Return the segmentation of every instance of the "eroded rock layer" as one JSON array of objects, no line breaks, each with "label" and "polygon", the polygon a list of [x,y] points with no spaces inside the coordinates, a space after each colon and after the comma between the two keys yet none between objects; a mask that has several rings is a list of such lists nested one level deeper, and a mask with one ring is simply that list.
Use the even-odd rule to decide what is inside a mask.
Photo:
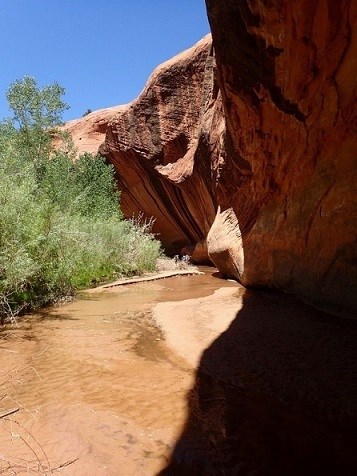
[{"label": "eroded rock layer", "polygon": [[142,213],[147,217],[155,217],[154,232],[158,233],[167,252],[179,252],[182,247],[196,244],[205,237],[214,219],[216,208],[215,196],[211,181],[211,154],[209,140],[212,118],[216,109],[213,95],[213,59],[211,49],[211,39],[209,35],[192,48],[175,57],[157,68],[150,78],[144,90],[137,99],[125,107],[111,122],[108,127],[105,142],[99,151],[116,167],[119,188],[122,192],[121,204],[125,216]]},{"label": "eroded rock layer", "polygon": [[353,134],[356,123],[356,32],[353,28],[357,4],[352,1],[305,0],[272,2],[240,0],[206,0],[217,65],[217,76],[223,100],[227,129],[225,155],[217,189],[217,202],[224,208],[232,207],[237,217],[242,236],[244,263],[243,284],[276,287],[295,293],[308,301],[339,313],[352,315],[356,305],[356,246],[356,209],[354,195],[356,180],[356,140]]},{"label": "eroded rock layer", "polygon": [[[116,110],[111,120],[105,118],[105,140],[99,151],[115,166],[124,214],[129,217],[140,212],[155,219],[154,229],[168,252],[188,251],[199,261],[211,259],[221,271],[240,280],[244,285],[277,288],[294,293],[309,302],[339,314],[353,316],[356,310],[356,209],[353,194],[357,180],[355,162],[356,142],[353,129],[355,122],[356,35],[352,28],[356,5],[354,1],[304,0],[272,2],[240,0],[206,0],[213,41],[209,35],[192,48],[155,69],[141,95],[133,102]],[[90,115],[82,121],[95,119]]]},{"label": "eroded rock layer", "polygon": [[[86,152],[93,154],[96,154],[100,145],[104,141],[108,123],[112,120],[115,115],[122,110],[123,106],[114,107],[98,110],[86,115],[82,118],[69,121],[61,128],[62,132],[67,132],[71,135],[79,155]],[[55,142],[55,147],[59,147],[63,144],[59,138]]]}]

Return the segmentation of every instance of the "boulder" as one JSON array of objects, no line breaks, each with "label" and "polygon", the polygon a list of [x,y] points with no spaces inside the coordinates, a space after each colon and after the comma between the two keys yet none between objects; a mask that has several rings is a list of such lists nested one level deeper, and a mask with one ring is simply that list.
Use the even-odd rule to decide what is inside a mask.
[{"label": "boulder", "polygon": [[244,252],[242,242],[242,237],[236,214],[232,208],[222,211],[219,206],[217,213],[206,239],[208,255],[210,259],[223,275],[230,278],[235,278],[242,281],[244,274]]}]

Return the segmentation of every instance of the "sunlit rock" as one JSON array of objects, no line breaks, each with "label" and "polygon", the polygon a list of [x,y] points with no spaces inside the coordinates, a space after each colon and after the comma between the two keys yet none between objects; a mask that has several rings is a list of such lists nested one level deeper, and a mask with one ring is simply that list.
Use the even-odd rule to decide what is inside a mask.
[{"label": "sunlit rock", "polygon": [[[127,217],[143,212],[145,216],[155,218],[154,229],[167,252],[178,253],[184,248],[199,260],[207,257],[203,245],[209,232],[209,254],[221,271],[237,278],[246,285],[281,289],[335,313],[350,316],[356,315],[356,202],[354,198],[357,180],[355,163],[356,139],[355,129],[356,113],[356,32],[351,25],[357,3],[351,1],[333,2],[326,0],[265,2],[206,0],[213,41],[207,36],[193,47],[158,67],[137,99],[117,111],[105,128],[105,140],[99,151],[115,166],[119,187],[122,191],[122,208]],[[222,210],[232,209],[239,224],[240,234],[235,246],[230,239],[229,259],[222,259],[225,242],[219,243],[217,237],[225,237],[214,222],[219,205]],[[244,268],[240,254],[242,247],[244,251]]]},{"label": "sunlit rock", "polygon": [[225,210],[222,213],[219,206],[215,220],[207,236],[207,250],[210,259],[221,272],[223,274],[228,277],[232,277],[242,281],[244,270],[244,253],[241,233],[236,215],[232,208]]}]

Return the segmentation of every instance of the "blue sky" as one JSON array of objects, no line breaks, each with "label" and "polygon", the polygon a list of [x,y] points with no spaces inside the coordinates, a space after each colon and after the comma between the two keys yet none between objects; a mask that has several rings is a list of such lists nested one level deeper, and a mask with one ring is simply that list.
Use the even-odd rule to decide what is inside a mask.
[{"label": "blue sky", "polygon": [[0,57],[2,66],[0,72],[0,120],[9,116],[5,94],[11,82],[26,75],[34,76],[40,86],[57,82],[66,88],[65,100],[71,107],[64,115],[65,120],[80,117],[89,108],[93,110],[126,103],[135,98],[142,89],[149,75],[157,65],[192,45],[209,32],[204,0],[0,0]]}]

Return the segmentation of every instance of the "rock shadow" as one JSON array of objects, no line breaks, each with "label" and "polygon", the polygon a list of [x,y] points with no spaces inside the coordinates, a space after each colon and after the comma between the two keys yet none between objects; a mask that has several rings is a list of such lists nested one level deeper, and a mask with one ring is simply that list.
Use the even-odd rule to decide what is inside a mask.
[{"label": "rock shadow", "polygon": [[356,444],[357,370],[357,323],[332,316],[303,304],[294,297],[262,291],[248,291],[244,297],[244,305],[228,329],[217,338],[204,352],[197,370],[195,383],[188,395],[188,417],[184,428],[173,450],[170,461],[160,475],[295,475],[324,474],[341,475],[356,474],[357,462]]}]

